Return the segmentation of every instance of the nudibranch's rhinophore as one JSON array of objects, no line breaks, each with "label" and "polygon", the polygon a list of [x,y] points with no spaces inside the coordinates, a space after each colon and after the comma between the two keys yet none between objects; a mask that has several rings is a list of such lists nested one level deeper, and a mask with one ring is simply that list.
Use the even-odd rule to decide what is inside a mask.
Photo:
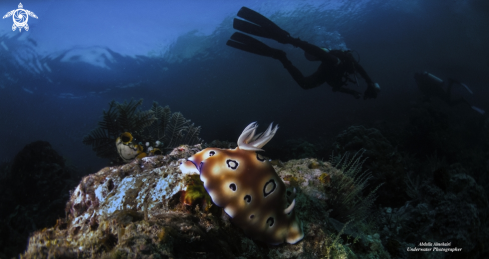
[{"label": "nudibranch's rhinophore", "polygon": [[180,166],[183,173],[200,173],[200,178],[203,182],[205,188],[216,205],[224,208],[225,212],[232,218],[232,222],[243,230],[249,237],[272,244],[280,244],[284,242],[295,244],[304,237],[302,227],[294,213],[295,199],[287,208],[286,188],[284,183],[267,160],[257,153],[276,133],[278,126],[272,127],[272,123],[264,133],[254,136],[258,125],[253,122],[245,128],[238,140],[238,148],[232,149],[206,148],[193,156]]}]

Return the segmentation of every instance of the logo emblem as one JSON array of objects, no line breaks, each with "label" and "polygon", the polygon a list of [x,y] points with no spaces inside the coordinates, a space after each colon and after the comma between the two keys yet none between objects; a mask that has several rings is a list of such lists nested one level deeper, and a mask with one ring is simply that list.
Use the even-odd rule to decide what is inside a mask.
[{"label": "logo emblem", "polygon": [[29,27],[27,23],[28,19],[28,16],[38,19],[38,17],[32,12],[28,10],[23,9],[23,5],[19,2],[18,9],[10,11],[5,16],[4,14],[3,19],[12,16],[14,24],[12,26],[12,30],[15,31],[18,27],[20,32],[23,27],[27,32],[29,29]]}]

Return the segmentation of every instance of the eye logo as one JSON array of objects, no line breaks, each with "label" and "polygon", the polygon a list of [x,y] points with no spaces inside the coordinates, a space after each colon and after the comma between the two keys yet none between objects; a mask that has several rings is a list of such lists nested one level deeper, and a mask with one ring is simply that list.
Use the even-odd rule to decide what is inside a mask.
[{"label": "eye logo", "polygon": [[3,19],[7,18],[11,16],[13,17],[13,21],[14,23],[12,26],[12,30],[14,31],[18,28],[20,32],[23,27],[27,32],[29,29],[29,27],[27,23],[28,19],[28,16],[38,19],[37,15],[36,15],[32,12],[28,10],[23,9],[23,5],[19,2],[18,9],[10,11],[5,16],[4,14]]}]

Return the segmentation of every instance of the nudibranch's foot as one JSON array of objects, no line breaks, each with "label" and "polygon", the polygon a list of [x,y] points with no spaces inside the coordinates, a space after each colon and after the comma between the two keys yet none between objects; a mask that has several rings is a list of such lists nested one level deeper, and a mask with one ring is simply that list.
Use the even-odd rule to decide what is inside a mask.
[{"label": "nudibranch's foot", "polygon": [[299,226],[299,221],[297,220],[293,220],[289,226],[287,235],[286,242],[290,244],[295,244],[303,239],[304,235],[303,228],[302,229],[302,224],[301,222]]}]

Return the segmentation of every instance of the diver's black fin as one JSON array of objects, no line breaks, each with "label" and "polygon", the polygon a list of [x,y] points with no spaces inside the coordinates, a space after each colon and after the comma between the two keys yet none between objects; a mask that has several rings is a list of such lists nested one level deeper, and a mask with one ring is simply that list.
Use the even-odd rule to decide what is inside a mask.
[{"label": "diver's black fin", "polygon": [[243,7],[238,11],[237,16],[256,24],[263,27],[270,29],[276,29],[280,30],[282,29],[273,22],[264,16],[257,12],[251,9],[246,7]]},{"label": "diver's black fin", "polygon": [[276,40],[281,43],[289,43],[287,40],[291,38],[289,33],[278,26],[270,20],[257,12],[246,7],[242,7],[238,12],[237,16],[248,21],[246,21],[235,19],[233,23],[233,28],[254,35],[258,36],[272,39]]},{"label": "diver's black fin", "polygon": [[234,18],[233,24],[233,28],[242,32],[253,35],[266,38],[271,38],[271,36],[268,30],[263,27],[240,19]]},{"label": "diver's black fin", "polygon": [[245,51],[263,56],[271,57],[276,59],[280,59],[285,57],[285,53],[281,50],[272,48],[268,46],[260,41],[254,38],[239,32],[235,32],[230,38],[231,39],[227,41],[226,45]]}]

